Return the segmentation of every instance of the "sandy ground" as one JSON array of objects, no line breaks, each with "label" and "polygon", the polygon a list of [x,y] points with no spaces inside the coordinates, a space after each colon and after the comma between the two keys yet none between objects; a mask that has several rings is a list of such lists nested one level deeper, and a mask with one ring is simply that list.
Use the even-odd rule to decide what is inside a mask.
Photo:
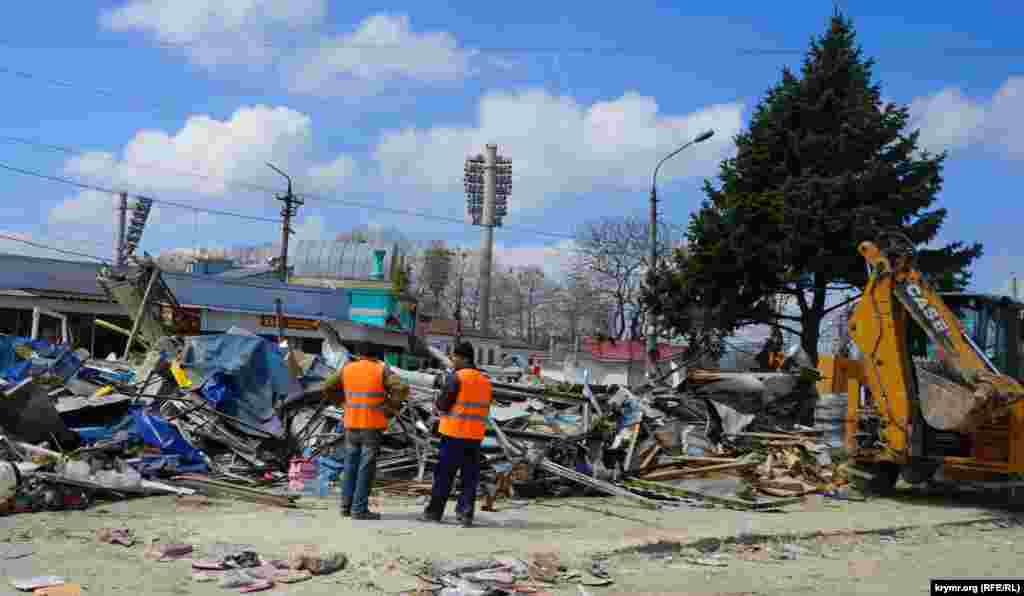
[{"label": "sandy ground", "polygon": [[[564,499],[535,502],[500,502],[500,512],[479,514],[480,527],[470,529],[414,521],[421,507],[410,499],[377,499],[377,506],[386,518],[378,523],[341,519],[332,500],[304,499],[302,508],[289,510],[234,501],[183,502],[167,497],[101,504],[87,511],[14,515],[0,519],[0,563],[6,578],[56,574],[87,586],[86,594],[222,594],[238,592],[192,581],[188,561],[158,563],[143,558],[144,544],[154,539],[193,544],[200,552],[218,542],[251,545],[264,556],[284,558],[290,545],[311,544],[348,554],[351,564],[342,572],[262,593],[306,595],[394,593],[417,586],[412,573],[432,560],[501,555],[526,557],[536,552],[554,552],[569,569],[589,570],[595,559],[604,560],[615,583],[611,586],[585,588],[594,596],[651,592],[698,594],[733,592],[767,594],[812,593],[852,594],[917,592],[926,590],[929,576],[1012,576],[1022,560],[1022,531],[1011,514],[987,501],[960,497],[957,501],[906,494],[897,498],[863,503],[816,498],[782,513],[748,513],[717,509],[675,509],[652,512],[610,499]],[[97,528],[130,527],[141,541],[132,548],[97,543]],[[553,588],[554,594],[579,594],[575,584]],[[8,579],[0,587],[0,594],[15,593]]]}]

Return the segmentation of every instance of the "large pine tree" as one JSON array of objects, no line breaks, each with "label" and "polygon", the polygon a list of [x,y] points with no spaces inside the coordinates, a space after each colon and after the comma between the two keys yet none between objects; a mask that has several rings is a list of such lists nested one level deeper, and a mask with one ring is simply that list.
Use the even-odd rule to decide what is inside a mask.
[{"label": "large pine tree", "polygon": [[[907,131],[908,108],[882,103],[880,86],[872,81],[873,60],[863,58],[850,20],[836,13],[824,35],[812,40],[799,75],[784,68],[781,78],[756,107],[748,130],[735,137],[736,156],[721,163],[717,187],[706,181],[703,207],[691,216],[688,231],[689,250],[676,252],[670,266],[649,280],[648,306],[674,330],[685,334],[693,331],[695,322],[687,313],[704,312],[703,326],[728,334],[746,325],[767,324],[799,334],[803,349],[817,362],[820,321],[833,308],[827,299],[830,292],[862,287],[866,280],[865,264],[856,249],[860,241],[877,239],[882,233],[900,231],[918,246],[932,242],[946,218],[947,210],[933,207],[942,185],[943,154],[934,155],[918,149],[918,131]],[[918,268],[942,285],[965,279],[966,268],[981,255],[981,244],[967,246],[958,242],[937,250],[918,249]],[[799,315],[774,313],[770,299],[779,294],[791,296],[799,306]]]}]

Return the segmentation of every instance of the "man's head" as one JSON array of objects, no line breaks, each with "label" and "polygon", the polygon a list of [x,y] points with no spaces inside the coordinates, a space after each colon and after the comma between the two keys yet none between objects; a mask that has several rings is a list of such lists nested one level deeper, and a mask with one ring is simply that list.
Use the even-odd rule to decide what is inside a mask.
[{"label": "man's head", "polygon": [[453,351],[453,363],[458,367],[472,366],[474,359],[474,348],[469,342],[463,342],[458,344]]},{"label": "man's head", "polygon": [[377,360],[383,359],[383,354],[381,349],[370,343],[365,343],[360,347],[359,352],[362,357]]}]

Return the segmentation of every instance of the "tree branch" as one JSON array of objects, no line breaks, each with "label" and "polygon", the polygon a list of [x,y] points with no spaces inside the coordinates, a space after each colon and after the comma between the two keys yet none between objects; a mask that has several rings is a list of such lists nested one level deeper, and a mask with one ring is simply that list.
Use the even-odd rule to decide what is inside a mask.
[{"label": "tree branch", "polygon": [[771,321],[754,319],[750,319],[752,324],[762,324],[782,330],[790,333],[796,336],[801,336],[801,333],[794,328]]},{"label": "tree branch", "polygon": [[829,313],[833,311],[843,307],[855,301],[860,298],[864,294],[860,293],[838,304],[828,308],[823,311],[823,314],[827,315]]}]

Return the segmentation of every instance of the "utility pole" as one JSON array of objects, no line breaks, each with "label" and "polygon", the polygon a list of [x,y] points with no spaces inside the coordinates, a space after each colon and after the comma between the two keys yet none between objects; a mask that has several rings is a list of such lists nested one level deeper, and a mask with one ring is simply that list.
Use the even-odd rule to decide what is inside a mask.
[{"label": "utility pole", "polygon": [[291,220],[297,213],[298,207],[305,203],[301,198],[295,196],[292,191],[292,181],[290,177],[272,164],[268,163],[266,165],[284,177],[287,181],[287,194],[283,195],[278,195],[276,198],[284,204],[281,213],[283,219],[282,226],[282,234],[280,264],[280,277],[282,282],[287,283],[288,279],[288,256],[289,238],[293,231],[291,228]]},{"label": "utility pole", "polygon": [[281,298],[275,298],[275,317],[278,333],[277,340],[279,345],[284,339],[284,335],[283,306]]},{"label": "utility pole", "polygon": [[456,305],[455,309],[456,329],[456,333],[455,342],[456,346],[462,342],[462,315],[463,303],[464,281],[464,262],[465,254],[460,250],[457,255],[459,260],[456,294]]},{"label": "utility pole", "polygon": [[126,236],[126,231],[128,204],[128,200],[127,193],[121,192],[117,198],[117,224],[114,253],[114,266],[115,270],[120,269],[124,264],[125,256],[124,251]]},{"label": "utility pole", "polygon": [[511,190],[511,161],[498,156],[496,144],[487,144],[483,155],[477,155],[466,160],[465,169],[465,187],[467,195],[467,215],[472,224],[482,226],[484,230],[482,240],[480,270],[480,331],[487,336],[490,332],[491,296],[491,273],[493,257],[494,228],[502,225],[503,218],[507,213],[507,200]]}]

